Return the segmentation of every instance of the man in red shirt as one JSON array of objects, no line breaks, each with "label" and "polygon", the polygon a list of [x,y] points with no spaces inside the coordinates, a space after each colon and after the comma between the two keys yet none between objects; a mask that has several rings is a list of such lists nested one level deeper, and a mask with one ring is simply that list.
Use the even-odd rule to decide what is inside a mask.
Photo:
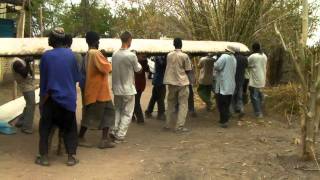
[{"label": "man in red shirt", "polygon": [[140,101],[142,94],[145,89],[146,85],[146,72],[150,72],[147,59],[145,55],[146,54],[141,54],[137,53],[138,61],[141,64],[142,68],[142,72],[138,73],[135,73],[135,85],[137,93],[135,96],[135,106],[133,116],[133,120],[136,120],[138,124],[142,124],[144,123],[144,119],[143,112],[141,106]]}]

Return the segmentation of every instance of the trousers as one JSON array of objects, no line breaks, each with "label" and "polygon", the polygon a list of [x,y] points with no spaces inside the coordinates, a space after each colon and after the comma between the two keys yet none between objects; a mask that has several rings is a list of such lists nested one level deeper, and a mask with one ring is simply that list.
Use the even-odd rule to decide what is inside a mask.
[{"label": "trousers", "polygon": [[178,116],[175,128],[183,127],[185,123],[188,111],[189,86],[180,86],[168,85],[168,89],[167,106],[168,107],[167,112],[166,127],[169,127],[171,123],[175,121],[175,114],[177,105],[179,104],[178,112]]},{"label": "trousers", "polygon": [[114,96],[115,112],[115,124],[113,128],[112,129],[112,134],[119,138],[123,138],[125,137],[129,127],[129,125],[131,121],[134,110],[135,102],[135,95],[116,95]]},{"label": "trousers", "polygon": [[262,115],[263,114],[262,109],[263,95],[259,88],[252,87],[250,86],[249,88],[251,101],[252,103],[253,108],[256,116]]},{"label": "trousers", "polygon": [[144,117],[141,106],[140,99],[141,101],[142,91],[137,91],[137,94],[135,96],[135,101],[134,114],[133,114],[136,118],[138,122],[144,122]]},{"label": "trousers", "polygon": [[199,97],[201,98],[203,102],[205,102],[208,107],[210,107],[212,105],[211,98],[212,85],[205,85],[199,84],[199,86],[197,90],[198,92]]},{"label": "trousers", "polygon": [[165,85],[160,85],[158,86],[153,86],[152,93],[152,95],[149,102],[148,107],[146,111],[146,112],[151,114],[153,111],[155,105],[157,102],[158,111],[158,115],[164,114],[165,110],[165,103],[166,89]]},{"label": "trousers", "polygon": [[25,98],[26,105],[20,118],[18,123],[21,124],[22,124],[22,129],[28,130],[32,130],[33,129],[33,125],[35,109],[36,105],[35,98],[35,92],[33,91],[26,91],[28,92],[23,92],[24,100]]},{"label": "trousers", "polygon": [[44,103],[42,110],[39,127],[40,140],[39,143],[39,151],[40,155],[48,155],[48,139],[51,131],[54,126],[57,126],[60,130],[62,132],[66,150],[67,154],[76,154],[77,144],[78,144],[77,133],[77,128],[76,117],[75,113],[65,109],[55,102],[50,98]]},{"label": "trousers", "polygon": [[218,110],[219,110],[220,118],[220,123],[223,124],[228,122],[230,117],[230,106],[232,98],[232,95],[228,95],[216,94],[216,98]]}]

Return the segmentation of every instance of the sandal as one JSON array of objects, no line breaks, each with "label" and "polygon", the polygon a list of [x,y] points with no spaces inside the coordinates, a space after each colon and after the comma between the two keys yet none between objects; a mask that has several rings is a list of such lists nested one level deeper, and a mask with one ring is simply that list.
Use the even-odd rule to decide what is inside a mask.
[{"label": "sandal", "polygon": [[66,166],[73,166],[79,163],[79,160],[72,156],[69,156],[66,164],[68,165]]},{"label": "sandal", "polygon": [[98,148],[102,149],[109,148],[114,148],[115,146],[115,144],[110,140],[101,140],[100,145],[99,143]]},{"label": "sandal", "polygon": [[48,160],[48,157],[46,156],[42,156],[40,155],[36,157],[35,164],[37,164],[43,166],[49,166],[50,164]]}]

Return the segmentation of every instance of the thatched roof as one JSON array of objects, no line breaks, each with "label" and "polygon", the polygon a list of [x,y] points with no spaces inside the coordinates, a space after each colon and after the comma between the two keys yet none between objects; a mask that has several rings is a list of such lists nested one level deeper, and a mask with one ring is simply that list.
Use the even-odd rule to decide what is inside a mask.
[{"label": "thatched roof", "polygon": [[[52,49],[48,46],[48,42],[47,38],[0,38],[0,56],[7,56],[30,55],[41,55],[45,50]],[[213,53],[224,52],[227,46],[230,45],[238,46],[242,52],[247,52],[249,51],[248,47],[240,43],[232,42],[210,41],[189,41],[185,40],[187,41],[183,41],[183,51],[190,54],[202,54],[211,52]],[[132,43],[131,49],[135,49],[138,52],[142,52],[150,54],[164,54],[169,52],[174,49],[172,40],[164,40],[142,39],[134,39]],[[104,49],[110,54],[117,50],[121,47],[121,41],[118,39],[100,39],[100,49]],[[72,50],[79,53],[84,53],[87,51],[88,47],[84,38],[74,38],[73,41]]]}]

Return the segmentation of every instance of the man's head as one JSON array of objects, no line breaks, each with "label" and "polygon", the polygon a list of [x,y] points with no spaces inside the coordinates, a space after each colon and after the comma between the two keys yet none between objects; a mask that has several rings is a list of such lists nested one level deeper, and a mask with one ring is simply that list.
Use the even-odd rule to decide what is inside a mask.
[{"label": "man's head", "polygon": [[88,45],[90,48],[94,48],[98,49],[99,47],[99,43],[100,37],[98,33],[91,31],[89,32],[87,32],[85,37],[86,39],[86,41]]},{"label": "man's head", "polygon": [[261,53],[261,46],[258,42],[254,42],[256,43],[253,43],[252,47],[253,53]]},{"label": "man's head", "polygon": [[120,37],[122,44],[122,45],[128,47],[126,48],[130,48],[132,41],[132,34],[130,32],[126,31],[122,33]]},{"label": "man's head", "polygon": [[177,49],[181,49],[182,47],[182,39],[180,38],[175,38],[173,43],[176,50]]},{"label": "man's head", "polygon": [[64,45],[68,48],[70,48],[73,42],[73,38],[71,34],[66,34],[65,37]]},{"label": "man's head", "polygon": [[232,54],[234,54],[238,52],[240,52],[240,48],[236,46],[232,45],[228,45],[226,49],[226,51]]},{"label": "man's head", "polygon": [[50,46],[54,48],[56,48],[64,45],[65,37],[65,33],[63,28],[59,27],[56,28],[55,28],[49,33],[49,37],[48,41],[49,45]]}]

